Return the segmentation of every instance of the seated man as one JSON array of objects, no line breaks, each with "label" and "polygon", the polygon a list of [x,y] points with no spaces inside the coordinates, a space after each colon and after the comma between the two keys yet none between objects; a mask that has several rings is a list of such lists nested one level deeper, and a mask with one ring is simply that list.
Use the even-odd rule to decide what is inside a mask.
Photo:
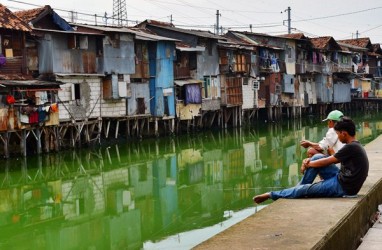
[{"label": "seated man", "polygon": [[343,147],[343,145],[338,139],[338,137],[334,129],[335,124],[344,116],[342,112],[338,110],[333,110],[328,114],[327,118],[322,121],[327,122],[328,130],[325,137],[319,142],[315,143],[308,140],[302,140],[299,144],[305,148],[312,147],[321,152],[321,153],[326,152],[326,154],[331,155],[332,155],[337,152],[337,151]]},{"label": "seated man", "polygon": [[[350,118],[344,117],[333,126],[340,141],[346,144],[338,152],[331,156],[312,161],[308,158],[304,159],[302,169],[304,176],[308,174],[312,175],[316,174],[320,174],[324,180],[313,184],[300,184],[294,187],[278,191],[274,191],[255,196],[252,200],[256,203],[261,203],[268,199],[276,200],[280,198],[292,198],[315,197],[339,197],[356,195],[361,188],[368,174],[369,164],[367,156],[365,151],[361,144],[355,139],[355,124]],[[335,163],[341,163],[340,169],[334,174],[324,176],[326,168],[333,168]]]}]

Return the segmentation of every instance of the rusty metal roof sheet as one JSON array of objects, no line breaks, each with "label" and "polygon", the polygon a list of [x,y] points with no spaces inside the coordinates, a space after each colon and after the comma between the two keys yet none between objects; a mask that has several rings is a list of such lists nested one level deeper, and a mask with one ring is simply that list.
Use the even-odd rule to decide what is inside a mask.
[{"label": "rusty metal roof sheet", "polygon": [[289,34],[279,35],[279,37],[287,38],[292,39],[296,39],[300,40],[304,39],[308,39],[308,37],[307,37],[302,33],[293,33]]},{"label": "rusty metal roof sheet", "polygon": [[370,48],[368,47],[372,46],[371,42],[369,38],[359,38],[357,39],[353,39],[339,40],[339,42],[355,46],[365,48]]},{"label": "rusty metal roof sheet", "polygon": [[360,47],[353,45],[345,43],[338,41],[337,43],[340,45],[343,51],[367,51],[367,48]]},{"label": "rusty metal roof sheet", "polygon": [[244,43],[237,39],[235,39],[231,37],[226,37],[226,41],[219,40],[218,45],[221,49],[222,48],[234,50],[236,49],[249,50],[255,50],[255,47],[257,46],[250,45],[246,43]]},{"label": "rusty metal roof sheet", "polygon": [[146,29],[138,28],[125,27],[109,26],[102,26],[83,24],[72,24],[79,28],[76,30],[85,30],[85,29],[89,32],[93,32],[90,30],[99,31],[101,31],[96,33],[100,34],[103,32],[110,32],[125,33],[134,34],[136,39],[138,40],[157,41],[179,41],[179,40],[161,36],[157,35],[150,31]]},{"label": "rusty metal roof sheet", "polygon": [[255,46],[272,49],[275,50],[284,50],[284,48],[279,47],[272,45],[261,43],[259,41],[255,40],[250,37],[252,35],[264,35],[262,34],[258,34],[246,32],[240,32],[234,31],[236,32],[231,31],[229,32],[242,42],[247,44],[250,45]]},{"label": "rusty metal roof sheet", "polygon": [[143,25],[144,24],[156,27],[181,33],[193,35],[200,37],[214,39],[218,40],[223,38],[222,36],[216,35],[208,31],[198,30],[190,30],[186,29],[178,28],[173,25],[168,23],[160,22],[152,20],[147,20],[138,25],[138,27]]},{"label": "rusty metal roof sheet", "polygon": [[23,31],[27,32],[31,31],[31,30],[27,23],[26,23],[19,18],[7,8],[4,5],[0,4],[0,28],[15,30]]},{"label": "rusty metal roof sheet", "polygon": [[181,51],[197,51],[201,52],[205,51],[205,47],[201,46],[194,46],[196,47],[191,46],[188,44],[181,42],[177,42],[175,43],[176,45],[176,49],[177,49]]},{"label": "rusty metal roof sheet", "polygon": [[0,80],[0,84],[4,85],[5,86],[15,86],[34,87],[54,87],[59,88],[59,85],[64,83],[55,81],[53,82],[49,81],[31,80],[22,81],[12,80]]}]

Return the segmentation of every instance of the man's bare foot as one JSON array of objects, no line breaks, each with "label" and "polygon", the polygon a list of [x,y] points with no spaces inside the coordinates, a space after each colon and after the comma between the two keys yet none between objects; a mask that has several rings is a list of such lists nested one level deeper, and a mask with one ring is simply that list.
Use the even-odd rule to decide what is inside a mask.
[{"label": "man's bare foot", "polygon": [[254,197],[253,196],[253,201],[258,204],[259,204],[265,201],[270,198],[270,193],[263,193],[265,194],[258,195]]}]

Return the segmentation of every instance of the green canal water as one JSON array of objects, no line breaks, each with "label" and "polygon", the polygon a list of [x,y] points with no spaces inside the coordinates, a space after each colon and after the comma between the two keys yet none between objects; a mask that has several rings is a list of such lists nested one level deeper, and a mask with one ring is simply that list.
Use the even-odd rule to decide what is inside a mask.
[{"label": "green canal water", "polygon": [[[263,207],[253,205],[252,195],[295,185],[299,179],[299,167],[307,151],[299,146],[301,138],[316,141],[322,138],[327,129],[322,117],[310,116],[306,119],[285,121],[278,123],[268,123],[260,121],[251,127],[220,131],[196,133],[168,138],[146,139],[139,142],[129,142],[93,148],[85,148],[38,156],[14,158],[0,161],[0,249],[153,249],[188,249],[253,214]],[[382,131],[382,114],[373,114],[352,115],[356,122],[358,139],[364,144],[376,138]]]}]

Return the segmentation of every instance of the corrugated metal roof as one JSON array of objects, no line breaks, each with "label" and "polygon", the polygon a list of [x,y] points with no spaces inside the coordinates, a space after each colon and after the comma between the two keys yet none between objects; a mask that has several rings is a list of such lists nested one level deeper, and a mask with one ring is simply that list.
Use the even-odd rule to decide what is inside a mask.
[{"label": "corrugated metal roof", "polygon": [[194,47],[181,45],[177,44],[176,45],[176,49],[180,50],[181,51],[199,52],[201,52],[205,51],[205,47],[199,46]]},{"label": "corrugated metal roof", "polygon": [[307,37],[302,33],[293,33],[289,34],[279,35],[279,37],[293,39],[301,40],[304,39],[308,39],[308,37]]},{"label": "corrugated metal roof", "polygon": [[240,40],[232,38],[232,37],[225,36],[226,40],[219,40],[218,42],[218,46],[222,48],[231,49],[239,49],[250,50],[254,50],[255,45],[249,45],[248,43],[244,43]]},{"label": "corrugated metal roof", "polygon": [[58,30],[46,29],[35,28],[32,30],[37,31],[48,32],[59,33],[74,34],[91,35],[95,35],[104,36],[104,34],[95,33],[89,32],[71,31]]},{"label": "corrugated metal roof", "polygon": [[15,80],[0,80],[0,84],[4,85],[5,86],[15,86],[34,87],[51,87],[53,86],[59,88],[59,85],[64,83],[60,82],[55,82],[36,80],[19,81]]},{"label": "corrugated metal roof", "polygon": [[232,34],[237,37],[241,41],[247,44],[255,46],[259,46],[260,44],[257,42],[251,39],[247,36],[244,34],[236,32],[229,32]]},{"label": "corrugated metal roof", "polygon": [[223,37],[214,34],[208,31],[196,30],[190,30],[186,29],[178,28],[172,25],[167,23],[150,20],[147,20],[143,22],[143,24],[145,23],[148,25],[158,27],[160,28],[169,30],[186,34],[195,35],[195,36],[207,38],[219,40],[219,39],[223,39]]},{"label": "corrugated metal roof", "polygon": [[15,30],[24,31],[26,32],[31,31],[31,30],[27,23],[26,23],[19,18],[7,8],[4,5],[0,4],[0,28]]},{"label": "corrugated metal roof", "polygon": [[178,86],[183,86],[189,84],[199,84],[204,82],[202,80],[192,79],[186,79],[184,80],[175,80],[174,83]]},{"label": "corrugated metal roof", "polygon": [[339,42],[355,46],[365,48],[369,48],[367,47],[372,46],[371,42],[369,38],[360,38],[356,39],[351,39],[341,40],[337,41]]},{"label": "corrugated metal roof", "polygon": [[161,41],[172,41],[176,42],[177,41],[181,41],[176,39],[160,36],[152,33],[147,30],[139,29],[129,29],[136,35],[136,39],[140,40],[144,40]]},{"label": "corrugated metal roof", "polygon": [[356,46],[349,44],[348,44],[341,42],[338,41],[337,43],[341,46],[342,50],[347,51],[353,50],[360,51],[367,51],[368,49]]},{"label": "corrugated metal roof", "polygon": [[[243,42],[248,44],[251,45],[260,47],[267,48],[275,50],[284,50],[284,48],[279,47],[267,44],[259,43],[259,42],[254,40],[250,37],[251,33],[246,32],[238,32],[234,31],[236,32],[229,32],[232,34]],[[257,34],[253,33],[252,34],[256,35]],[[264,34],[260,34],[258,35],[262,35]]]},{"label": "corrugated metal roof", "polygon": [[84,28],[96,30],[104,32],[109,32],[124,33],[135,34],[135,38],[138,40],[157,41],[178,41],[178,40],[161,36],[156,35],[149,31],[144,29],[132,28],[123,27],[105,26],[101,26],[82,24],[75,24],[75,26]]}]

